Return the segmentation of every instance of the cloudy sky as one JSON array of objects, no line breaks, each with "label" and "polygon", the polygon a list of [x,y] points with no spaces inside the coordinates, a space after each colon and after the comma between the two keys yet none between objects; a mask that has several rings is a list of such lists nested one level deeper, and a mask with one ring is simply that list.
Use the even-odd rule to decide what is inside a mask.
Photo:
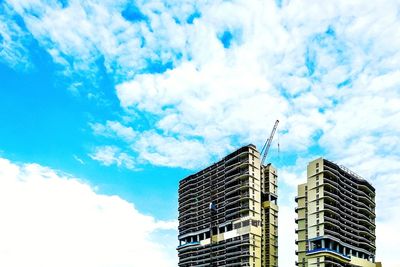
[{"label": "cloudy sky", "polygon": [[[377,190],[377,259],[384,262],[385,267],[398,267],[400,208],[400,3],[396,0],[365,1],[357,0],[316,1],[296,0],[191,1],[61,0],[0,0],[0,266],[15,267],[91,266],[95,267],[176,266],[177,186],[181,178],[213,162],[242,145],[250,143],[260,146],[268,136],[275,120],[281,120],[268,160],[279,168],[280,240],[280,267],[294,266],[294,204],[296,185],[306,180],[305,171],[307,161],[323,156],[347,166],[373,183]],[[152,263],[145,262],[150,256]]]}]

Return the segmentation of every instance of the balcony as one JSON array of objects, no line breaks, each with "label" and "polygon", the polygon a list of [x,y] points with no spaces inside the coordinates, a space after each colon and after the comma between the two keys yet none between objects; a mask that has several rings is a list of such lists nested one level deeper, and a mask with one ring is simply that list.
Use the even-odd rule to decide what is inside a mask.
[{"label": "balcony", "polygon": [[191,242],[189,243],[183,244],[177,247],[177,249],[180,249],[192,246],[195,246],[200,245],[200,242]]},{"label": "balcony", "polygon": [[337,255],[341,257],[347,259],[345,260],[350,260],[350,256],[346,255],[343,254],[335,250],[334,250],[327,248],[315,248],[317,249],[307,251],[307,255],[312,254],[318,253],[321,252],[329,252]]}]

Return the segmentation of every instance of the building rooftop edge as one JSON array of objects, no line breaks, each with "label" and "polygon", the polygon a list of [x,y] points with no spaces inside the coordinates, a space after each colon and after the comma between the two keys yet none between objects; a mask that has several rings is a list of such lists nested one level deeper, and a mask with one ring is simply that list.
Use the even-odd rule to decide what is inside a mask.
[{"label": "building rooftop edge", "polygon": [[341,170],[354,178],[360,181],[362,181],[368,183],[374,190],[375,192],[375,188],[370,181],[351,170],[345,166],[337,163],[331,160],[325,158],[321,156],[309,162],[309,164],[314,161],[321,159],[335,165]]},{"label": "building rooftop edge", "polygon": [[258,152],[257,148],[254,144],[250,143],[250,144],[242,146],[229,153],[217,161],[201,169],[196,172],[189,175],[181,179],[180,182],[184,181],[184,180],[201,172],[221,162],[235,153],[239,150],[247,147],[250,148],[250,147],[254,149]]}]

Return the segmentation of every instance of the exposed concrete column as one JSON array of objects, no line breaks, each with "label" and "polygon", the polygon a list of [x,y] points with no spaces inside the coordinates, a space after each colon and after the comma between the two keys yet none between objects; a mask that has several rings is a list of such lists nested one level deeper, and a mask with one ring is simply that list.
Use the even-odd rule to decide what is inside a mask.
[{"label": "exposed concrete column", "polygon": [[336,247],[336,251],[339,252],[339,244],[337,244]]},{"label": "exposed concrete column", "polygon": [[329,244],[329,249],[332,250],[333,250],[333,241],[330,241]]},{"label": "exposed concrete column", "polygon": [[343,247],[343,255],[346,255],[346,247]]},{"label": "exposed concrete column", "polygon": [[325,248],[325,241],[323,238],[321,241],[321,247],[324,248]]}]

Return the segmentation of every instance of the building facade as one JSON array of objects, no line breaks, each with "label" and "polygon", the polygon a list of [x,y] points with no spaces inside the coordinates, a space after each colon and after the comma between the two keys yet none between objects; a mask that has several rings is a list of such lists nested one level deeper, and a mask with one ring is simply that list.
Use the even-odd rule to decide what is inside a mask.
[{"label": "building facade", "polygon": [[278,233],[277,180],[276,169],[269,165],[261,166],[259,153],[254,145],[249,145],[241,148],[227,156],[218,162],[200,171],[181,180],[179,184],[179,243],[178,249],[179,267],[200,266],[247,266],[251,267],[272,266],[277,266],[278,244]]},{"label": "building facade", "polygon": [[375,241],[375,190],[373,186],[361,177],[347,169],[323,158],[319,158],[309,163],[307,169],[307,182],[298,186],[298,194],[296,198],[297,206],[296,210],[297,214],[296,227],[297,238],[296,243],[298,247],[296,253],[298,257],[296,265],[302,267],[370,267],[381,266],[380,263],[375,263],[375,254],[376,250]]}]

